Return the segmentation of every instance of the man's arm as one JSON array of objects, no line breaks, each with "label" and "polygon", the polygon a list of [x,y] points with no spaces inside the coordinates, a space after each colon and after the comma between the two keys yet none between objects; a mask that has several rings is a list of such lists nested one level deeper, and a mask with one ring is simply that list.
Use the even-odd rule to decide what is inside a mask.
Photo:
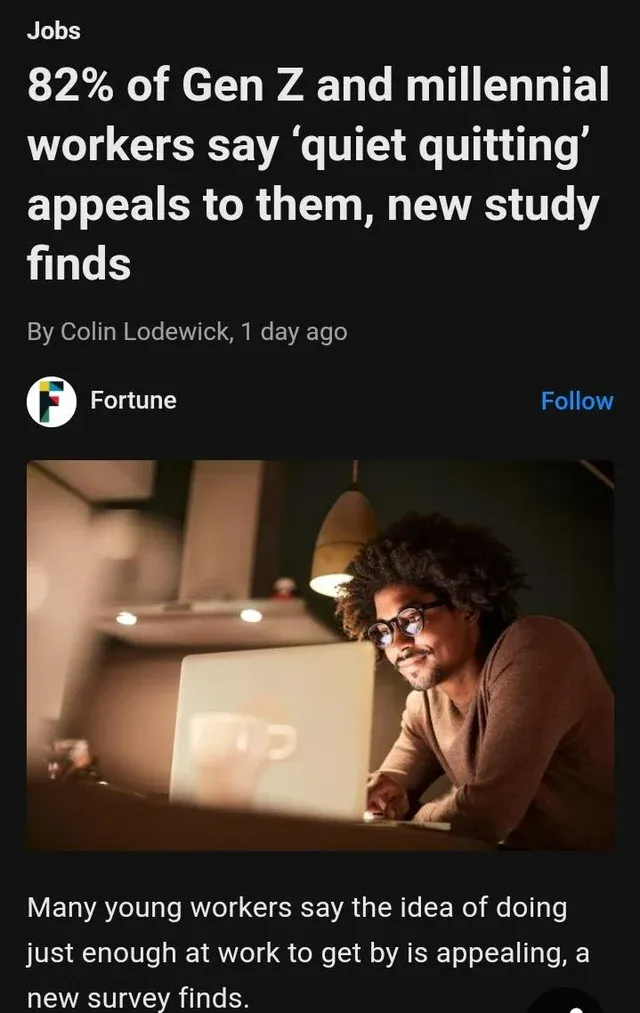
[{"label": "man's arm", "polygon": [[533,622],[513,631],[496,656],[495,670],[490,676],[487,724],[474,779],[443,797],[423,806],[416,815],[416,820],[451,822],[453,831],[496,843],[508,836],[523,819],[537,791],[553,754],[564,736],[579,719],[587,702],[585,690],[590,665],[595,664],[586,646],[574,631],[555,621],[541,620],[543,628]]},{"label": "man's arm", "polygon": [[416,712],[417,707],[421,705],[421,694],[410,693],[401,720],[400,734],[378,771],[387,774],[399,782],[407,793],[419,788],[422,791],[441,776],[443,772],[435,755],[429,746],[420,727]]}]

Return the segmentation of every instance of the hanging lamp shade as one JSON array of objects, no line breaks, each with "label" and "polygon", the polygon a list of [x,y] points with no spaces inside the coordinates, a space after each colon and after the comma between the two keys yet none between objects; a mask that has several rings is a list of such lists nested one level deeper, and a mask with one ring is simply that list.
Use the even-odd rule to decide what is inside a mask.
[{"label": "hanging lamp shade", "polygon": [[378,527],[373,510],[368,500],[358,489],[353,488],[340,496],[327,515],[319,532],[313,557],[310,586],[315,592],[334,598],[338,596],[341,585],[352,578],[344,572],[362,546],[377,535]]}]

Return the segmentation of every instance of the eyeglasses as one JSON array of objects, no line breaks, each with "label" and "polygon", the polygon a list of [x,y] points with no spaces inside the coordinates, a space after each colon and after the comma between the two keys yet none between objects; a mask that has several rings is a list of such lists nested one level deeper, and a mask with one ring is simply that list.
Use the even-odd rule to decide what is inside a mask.
[{"label": "eyeglasses", "polygon": [[414,638],[422,632],[427,622],[426,612],[444,604],[440,599],[423,605],[408,606],[399,611],[395,618],[388,620],[381,620],[370,626],[367,632],[368,639],[377,647],[381,649],[388,647],[393,642],[394,634],[394,625],[403,635]]}]

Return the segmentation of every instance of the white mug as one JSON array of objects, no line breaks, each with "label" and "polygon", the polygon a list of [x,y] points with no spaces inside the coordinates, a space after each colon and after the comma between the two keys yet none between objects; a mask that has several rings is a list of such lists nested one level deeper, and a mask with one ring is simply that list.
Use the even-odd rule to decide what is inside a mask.
[{"label": "white mug", "polygon": [[189,729],[189,743],[195,778],[195,798],[200,805],[227,807],[249,807],[254,800],[260,780],[270,763],[286,759],[294,753],[297,746],[297,732],[291,725],[272,724],[251,715],[217,712],[206,712],[192,715]]}]

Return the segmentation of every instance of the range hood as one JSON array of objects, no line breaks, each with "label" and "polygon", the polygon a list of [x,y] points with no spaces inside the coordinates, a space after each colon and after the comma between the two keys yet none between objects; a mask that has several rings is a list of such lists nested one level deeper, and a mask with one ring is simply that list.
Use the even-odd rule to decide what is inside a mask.
[{"label": "range hood", "polygon": [[[279,510],[283,479],[280,462],[252,461],[194,461],[192,469],[184,528],[177,571],[177,594],[169,600],[144,600],[136,574],[145,564],[144,554],[156,551],[153,544],[142,547],[141,556],[123,572],[129,574],[118,581],[119,598],[99,613],[97,624],[100,631],[126,643],[146,647],[175,647],[198,650],[229,650],[256,647],[323,644],[340,640],[338,633],[313,617],[302,598],[281,599],[271,597],[274,582],[280,575],[276,569],[281,519]],[[136,617],[132,625],[123,625],[118,618]],[[260,621],[245,621],[243,613],[254,619],[259,612]]]}]

